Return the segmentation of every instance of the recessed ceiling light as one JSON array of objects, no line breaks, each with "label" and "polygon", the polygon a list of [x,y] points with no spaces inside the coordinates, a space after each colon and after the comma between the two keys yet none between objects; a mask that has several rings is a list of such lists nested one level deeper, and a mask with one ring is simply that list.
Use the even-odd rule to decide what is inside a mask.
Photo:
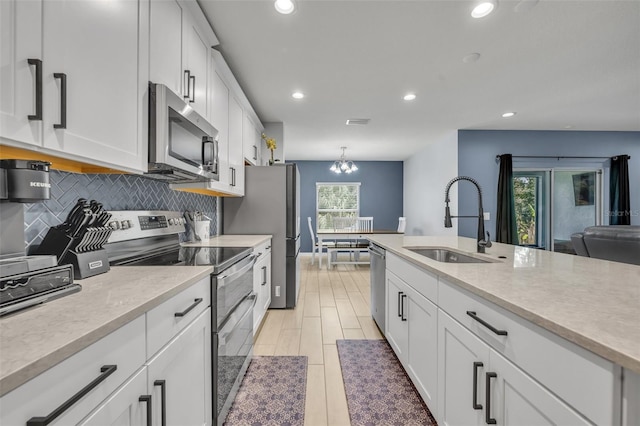
[{"label": "recessed ceiling light", "polygon": [[476,4],[471,13],[472,18],[481,18],[486,16],[490,14],[494,9],[496,5],[494,1],[482,0]]},{"label": "recessed ceiling light", "polygon": [[279,13],[284,14],[289,14],[293,12],[295,8],[295,6],[292,0],[276,0],[274,4],[275,8]]},{"label": "recessed ceiling light", "polygon": [[412,93],[408,93],[402,98],[406,101],[410,101],[416,99],[416,95]]},{"label": "recessed ceiling light", "polygon": [[291,96],[296,99],[300,99],[304,98],[305,95],[301,92],[294,92]]},{"label": "recessed ceiling light", "polygon": [[502,116],[504,118],[508,118],[512,117],[516,115],[516,112],[505,112],[507,113],[503,113]]}]

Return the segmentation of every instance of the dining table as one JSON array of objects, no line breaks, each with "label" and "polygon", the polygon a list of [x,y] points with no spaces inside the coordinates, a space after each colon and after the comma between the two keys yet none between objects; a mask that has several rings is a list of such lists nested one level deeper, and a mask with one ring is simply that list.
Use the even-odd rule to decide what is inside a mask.
[{"label": "dining table", "polygon": [[[368,237],[374,234],[399,234],[403,233],[396,230],[382,229],[374,229],[370,231],[364,231],[352,229],[327,229],[323,230],[321,229],[316,232],[319,247],[323,247],[323,241],[331,240],[334,241],[349,241],[368,240]],[[319,257],[319,268],[322,268],[322,254]],[[348,250],[347,246],[344,250]]]}]

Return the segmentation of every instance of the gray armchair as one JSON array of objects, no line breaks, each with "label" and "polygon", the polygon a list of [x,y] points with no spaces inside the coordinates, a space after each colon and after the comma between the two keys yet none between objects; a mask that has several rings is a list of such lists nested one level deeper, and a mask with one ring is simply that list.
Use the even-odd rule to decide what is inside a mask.
[{"label": "gray armchair", "polygon": [[619,262],[640,265],[640,226],[616,225],[609,226],[596,226],[588,227],[581,233],[576,233],[571,236],[572,243],[578,255]]}]

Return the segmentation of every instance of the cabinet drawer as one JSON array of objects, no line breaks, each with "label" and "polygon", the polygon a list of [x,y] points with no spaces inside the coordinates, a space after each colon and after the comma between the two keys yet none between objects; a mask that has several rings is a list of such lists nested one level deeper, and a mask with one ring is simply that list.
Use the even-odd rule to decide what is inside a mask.
[{"label": "cabinet drawer", "polygon": [[147,358],[150,358],[201,313],[205,311],[210,304],[210,277],[206,277],[197,283],[171,298],[147,313]]},{"label": "cabinet drawer", "polygon": [[[512,362],[596,424],[613,424],[617,418],[616,410],[619,411],[620,385],[620,372],[618,366],[524,319],[453,284],[447,283],[441,279],[439,283],[439,307],[446,312]],[[500,335],[489,329],[489,325],[499,331],[506,331],[508,335]],[[466,313],[475,312],[476,319]],[[483,325],[480,321],[484,321],[488,325]]]},{"label": "cabinet drawer", "polygon": [[437,276],[418,267],[387,251],[386,264],[386,268],[392,272],[429,300],[437,304],[438,280]]},{"label": "cabinet drawer", "polygon": [[[7,394],[0,399],[0,425],[23,425],[33,417],[46,417],[99,377],[105,378],[91,389],[80,399],[65,410],[50,424],[57,425],[76,424],[104,400],[145,362],[145,320],[143,315],[127,324]],[[103,366],[116,366],[115,371],[109,373],[113,368],[101,373]]]}]

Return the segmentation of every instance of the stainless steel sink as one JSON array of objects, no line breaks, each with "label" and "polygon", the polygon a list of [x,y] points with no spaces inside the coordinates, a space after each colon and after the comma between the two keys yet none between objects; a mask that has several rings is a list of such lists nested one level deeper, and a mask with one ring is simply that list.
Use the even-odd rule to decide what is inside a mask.
[{"label": "stainless steel sink", "polygon": [[442,248],[415,248],[405,247],[409,250],[415,253],[440,262],[449,263],[491,263],[490,261],[470,256],[446,249]]}]

